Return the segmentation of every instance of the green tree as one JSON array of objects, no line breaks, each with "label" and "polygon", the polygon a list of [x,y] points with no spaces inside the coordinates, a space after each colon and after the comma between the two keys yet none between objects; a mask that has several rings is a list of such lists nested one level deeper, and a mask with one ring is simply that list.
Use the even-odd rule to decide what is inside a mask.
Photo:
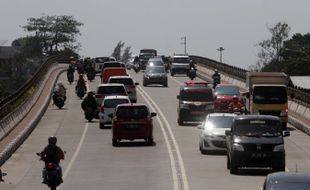
[{"label": "green tree", "polygon": [[115,48],[114,49],[113,54],[112,52],[111,56],[116,58],[116,60],[121,60],[121,56],[122,48],[124,47],[125,43],[126,42],[119,41]]},{"label": "green tree", "polygon": [[124,49],[124,51],[122,55],[121,61],[125,63],[128,62],[132,55],[131,48],[132,47],[128,46]]},{"label": "green tree", "polygon": [[82,23],[75,20],[73,16],[64,15],[60,16],[44,16],[44,15],[39,18],[29,18],[27,25],[23,26],[24,30],[32,34],[31,36],[39,40],[41,47],[42,53],[47,55],[51,55],[56,53],[66,48],[71,48],[73,49],[78,47],[73,44],[77,41],[77,37],[80,33],[79,27],[83,25]]},{"label": "green tree", "polygon": [[274,27],[268,28],[268,29],[271,34],[271,39],[265,40],[262,41],[255,45],[259,47],[260,49],[258,53],[258,57],[259,59],[255,66],[252,66],[258,70],[266,71],[271,69],[274,68],[279,68],[279,64],[282,58],[281,57],[281,50],[283,46],[284,41],[288,38],[289,34],[290,28],[287,23],[283,22],[278,22]]}]

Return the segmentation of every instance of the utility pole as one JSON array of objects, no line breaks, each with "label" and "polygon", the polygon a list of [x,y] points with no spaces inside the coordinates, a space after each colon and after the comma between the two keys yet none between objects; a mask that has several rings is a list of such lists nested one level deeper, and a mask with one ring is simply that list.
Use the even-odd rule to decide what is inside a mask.
[{"label": "utility pole", "polygon": [[181,40],[184,40],[185,41],[180,44],[184,44],[184,54],[187,55],[186,48],[186,36],[182,37],[181,36]]},{"label": "utility pole", "polygon": [[226,50],[222,47],[220,47],[216,50],[220,52],[220,63],[222,63],[222,51]]}]

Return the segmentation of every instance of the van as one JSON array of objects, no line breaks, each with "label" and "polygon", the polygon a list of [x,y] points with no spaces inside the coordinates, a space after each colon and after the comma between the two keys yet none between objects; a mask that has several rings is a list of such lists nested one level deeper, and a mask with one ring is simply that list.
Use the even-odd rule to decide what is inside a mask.
[{"label": "van", "polygon": [[127,68],[121,67],[109,67],[102,70],[102,79],[101,83],[107,83],[110,77],[113,76],[126,76],[128,75],[126,69]]}]

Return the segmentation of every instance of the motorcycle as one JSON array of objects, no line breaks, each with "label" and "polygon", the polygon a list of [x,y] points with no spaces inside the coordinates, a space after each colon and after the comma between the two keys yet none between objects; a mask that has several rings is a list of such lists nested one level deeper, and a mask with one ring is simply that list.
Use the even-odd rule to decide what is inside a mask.
[{"label": "motorcycle", "polygon": [[221,81],[220,76],[216,76],[214,77],[213,78],[213,88],[215,89],[217,85],[221,83],[220,79]]},{"label": "motorcycle", "polygon": [[73,82],[74,78],[74,74],[72,72],[68,72],[67,75],[68,82],[71,84]]},{"label": "motorcycle", "polygon": [[57,92],[54,92],[53,97],[53,101],[56,106],[60,109],[64,106],[65,99],[66,98],[62,96],[57,94]]},{"label": "motorcycle", "polygon": [[96,110],[92,109],[94,108],[88,107],[84,110],[84,113],[85,119],[89,121],[90,123],[95,116],[96,112]]},{"label": "motorcycle", "polygon": [[196,70],[193,68],[191,68],[188,72],[188,74],[187,74],[190,79],[193,80],[195,77],[196,79]]},{"label": "motorcycle", "polygon": [[133,68],[136,73],[138,73],[140,71],[140,67],[139,63],[135,62],[137,63],[134,63]]},{"label": "motorcycle", "polygon": [[95,71],[91,71],[87,72],[87,79],[90,81],[94,80],[94,79],[96,75]]},{"label": "motorcycle", "polygon": [[[62,180],[60,167],[54,163],[49,163],[45,166],[44,170],[46,177],[46,184],[49,188],[50,186],[50,190],[56,190],[57,187],[63,182]],[[41,156],[40,153],[35,153],[39,156]]]},{"label": "motorcycle", "polygon": [[77,86],[77,91],[76,92],[77,96],[81,99],[83,98],[86,92],[84,87],[82,86]]}]

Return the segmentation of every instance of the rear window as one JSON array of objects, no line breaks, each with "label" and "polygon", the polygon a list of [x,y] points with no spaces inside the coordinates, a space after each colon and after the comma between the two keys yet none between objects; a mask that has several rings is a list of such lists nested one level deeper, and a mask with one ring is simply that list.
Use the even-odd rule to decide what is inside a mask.
[{"label": "rear window", "polygon": [[109,83],[120,83],[126,85],[133,85],[133,80],[130,78],[110,78],[109,81]]},{"label": "rear window", "polygon": [[257,119],[256,119],[241,119],[239,120],[235,120],[234,126],[236,135],[245,136],[268,136],[268,135],[272,136],[276,135],[277,136],[281,135],[282,126],[280,120]]},{"label": "rear window", "polygon": [[216,95],[240,95],[240,92],[239,87],[235,86],[223,86],[219,87],[216,87],[215,92]]},{"label": "rear window", "polygon": [[213,93],[211,89],[206,89],[196,90],[190,89],[192,90],[182,90],[180,94],[180,99],[183,101],[199,101],[203,102],[208,101],[213,101]]},{"label": "rear window", "polygon": [[147,118],[149,114],[147,107],[143,106],[139,106],[125,107],[121,106],[123,107],[119,107],[116,113],[116,116],[119,118]]},{"label": "rear window", "polygon": [[108,99],[104,101],[104,107],[107,108],[114,108],[118,105],[120,104],[129,103],[128,99]]},{"label": "rear window", "polygon": [[206,124],[207,129],[208,127],[213,128],[230,128],[232,123],[233,118],[235,117],[233,116],[211,116],[208,118],[208,122]]},{"label": "rear window", "polygon": [[121,64],[117,62],[113,63],[104,63],[103,68],[112,67],[121,67]]},{"label": "rear window", "polygon": [[97,57],[96,59],[95,57],[95,62],[98,63],[103,63],[109,61],[109,58],[107,57]]},{"label": "rear window", "polygon": [[188,58],[173,58],[173,62],[176,63],[190,63],[190,59]]},{"label": "rear window", "polygon": [[126,94],[126,91],[124,87],[122,86],[102,86],[101,88],[100,86],[97,93],[100,94]]}]

